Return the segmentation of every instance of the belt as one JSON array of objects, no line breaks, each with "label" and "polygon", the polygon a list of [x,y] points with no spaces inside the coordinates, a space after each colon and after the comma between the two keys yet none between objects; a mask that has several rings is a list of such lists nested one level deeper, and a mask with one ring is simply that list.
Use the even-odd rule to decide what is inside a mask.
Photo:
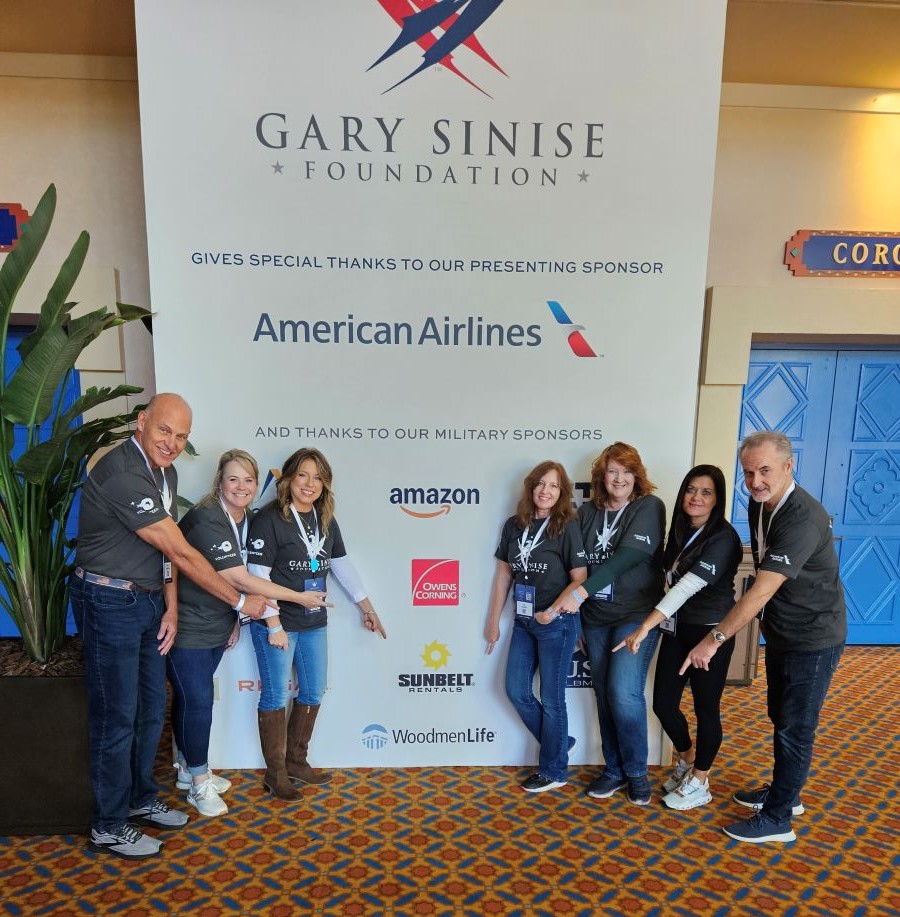
[{"label": "belt", "polygon": [[75,575],[87,582],[91,583],[129,591],[145,593],[160,591],[161,587],[153,588],[149,588],[138,585],[130,581],[100,575],[89,572],[78,566],[75,570]]}]

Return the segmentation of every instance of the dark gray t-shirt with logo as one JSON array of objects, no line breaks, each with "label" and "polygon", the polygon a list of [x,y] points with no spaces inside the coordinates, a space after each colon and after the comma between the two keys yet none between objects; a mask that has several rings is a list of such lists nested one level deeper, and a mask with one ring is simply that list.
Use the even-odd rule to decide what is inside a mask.
[{"label": "dark gray t-shirt with logo", "polygon": [[[270,579],[275,583],[297,591],[307,591],[307,581],[319,577],[326,586],[331,559],[346,556],[346,551],[337,521],[332,519],[321,553],[317,556],[318,568],[313,572],[308,551],[293,517],[285,521],[276,503],[272,502],[257,513],[251,521],[248,551],[248,562],[271,568]],[[280,619],[286,631],[297,631],[325,626],[327,622],[327,609],[311,610],[295,603],[279,600]],[[311,529],[315,524],[312,513],[299,515]]]},{"label": "dark gray t-shirt with logo", "polygon": [[[210,594],[184,575],[178,575],[178,629],[175,646],[186,649],[212,649],[226,644],[237,620],[236,612],[225,602]],[[217,572],[244,565],[239,540],[242,536],[249,538],[249,518],[247,522],[246,535],[242,524],[237,525],[238,539],[225,510],[217,503],[194,506],[179,523],[186,540],[206,558]]]},{"label": "dark gray t-shirt with logo", "polygon": [[155,480],[139,448],[131,439],[114,448],[100,459],[92,469],[82,491],[75,564],[92,573],[131,581],[142,587],[152,589],[161,588],[163,577],[163,557],[160,551],[141,539],[136,532],[169,516],[177,520],[177,473],[173,467],[157,471],[157,476],[164,473],[172,501],[169,512],[164,509],[160,483]]},{"label": "dark gray t-shirt with logo", "polygon": [[707,585],[688,599],[677,612],[677,622],[695,625],[716,625],[731,610],[735,601],[734,581],[743,553],[740,537],[731,525],[725,522],[720,529],[696,547],[690,546],[676,562],[672,585],[688,572],[702,579]]},{"label": "dark gray t-shirt with logo", "polygon": [[[569,570],[587,566],[579,527],[576,520],[569,522],[559,536],[549,537],[544,533],[539,541],[533,546],[526,565],[521,557],[520,540],[523,534],[516,516],[511,516],[504,525],[499,544],[495,553],[496,558],[509,564],[516,584],[529,584],[535,587],[535,610],[540,611],[547,609],[570,581]],[[533,540],[543,520],[533,520],[529,530],[529,538]]]},{"label": "dark gray t-shirt with logo", "polygon": [[843,643],[847,636],[847,617],[843,589],[839,576],[839,562],[834,546],[831,520],[823,506],[801,487],[797,486],[772,519],[767,511],[762,514],[766,551],[760,563],[758,548],[758,526],[763,504],[751,500],[748,517],[754,561],[758,570],[775,572],[788,577],[765,606],[761,627],[768,645],[777,651],[814,651]]},{"label": "dark gray t-shirt with logo", "polygon": [[[581,528],[589,569],[589,577],[622,546],[644,553],[645,558],[618,577],[612,585],[610,599],[589,597],[582,606],[582,614],[585,625],[602,626],[642,620],[653,608],[663,593],[662,553],[665,521],[665,507],[660,499],[651,494],[628,503],[618,518],[616,511],[599,509],[591,502],[583,504],[578,511],[578,520]],[[605,523],[609,530],[609,536],[605,546],[601,543]]]}]

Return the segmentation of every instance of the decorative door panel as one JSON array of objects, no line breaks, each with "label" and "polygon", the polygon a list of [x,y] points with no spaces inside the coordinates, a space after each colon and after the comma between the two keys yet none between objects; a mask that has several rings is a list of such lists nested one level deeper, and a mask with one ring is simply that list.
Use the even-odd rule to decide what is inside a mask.
[{"label": "decorative door panel", "polygon": [[835,383],[828,454],[822,500],[832,517],[847,601],[851,643],[900,644],[900,352],[845,352],[839,354]]},{"label": "decorative door panel", "polygon": [[[785,433],[791,440],[794,448],[796,477],[803,487],[817,498],[821,498],[832,396],[837,358],[836,351],[790,350],[755,350],[751,352],[748,378],[743,397],[738,442],[751,433],[764,430],[775,430]],[[744,543],[750,542],[746,513],[750,498],[744,483],[740,462],[736,458],[732,520]]]}]

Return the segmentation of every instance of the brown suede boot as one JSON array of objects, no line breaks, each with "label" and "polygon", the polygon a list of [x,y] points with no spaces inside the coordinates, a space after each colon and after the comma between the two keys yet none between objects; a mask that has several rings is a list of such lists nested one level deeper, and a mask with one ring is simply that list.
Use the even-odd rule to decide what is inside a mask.
[{"label": "brown suede boot", "polygon": [[308,764],[307,757],[309,744],[320,707],[294,703],[287,729],[287,742],[286,763],[287,775],[292,781],[313,785],[320,785],[332,781],[333,775],[330,771],[315,770]]},{"label": "brown suede boot", "polygon": [[258,710],[259,733],[262,749],[267,767],[263,785],[277,798],[291,800],[299,799],[299,794],[288,778],[285,767],[285,709],[267,711]]}]

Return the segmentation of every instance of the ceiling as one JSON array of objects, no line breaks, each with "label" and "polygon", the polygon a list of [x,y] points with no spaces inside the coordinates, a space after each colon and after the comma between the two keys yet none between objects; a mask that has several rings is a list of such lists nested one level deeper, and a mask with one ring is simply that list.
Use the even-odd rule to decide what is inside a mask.
[{"label": "ceiling", "polygon": [[[900,89],[900,0],[728,0],[723,76],[724,82]],[[135,57],[134,7],[128,0],[0,0],[0,52],[38,53]]]}]

